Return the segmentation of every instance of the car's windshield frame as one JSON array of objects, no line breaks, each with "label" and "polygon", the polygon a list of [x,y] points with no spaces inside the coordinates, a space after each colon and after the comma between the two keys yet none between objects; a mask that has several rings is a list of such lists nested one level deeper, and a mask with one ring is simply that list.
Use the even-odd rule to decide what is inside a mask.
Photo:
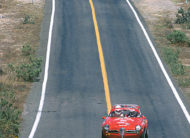
[{"label": "car's windshield frame", "polygon": [[108,116],[111,117],[115,117],[119,118],[126,117],[139,117],[140,115],[140,113],[134,110],[122,109],[118,109],[120,110],[115,110],[111,112],[110,112]]}]

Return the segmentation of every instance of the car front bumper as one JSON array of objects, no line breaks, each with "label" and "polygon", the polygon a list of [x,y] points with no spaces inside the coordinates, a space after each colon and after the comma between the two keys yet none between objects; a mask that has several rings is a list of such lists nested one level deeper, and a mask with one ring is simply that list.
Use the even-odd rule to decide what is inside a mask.
[{"label": "car front bumper", "polygon": [[[103,134],[105,138],[121,138],[121,137],[120,133],[113,133],[105,132],[104,130]],[[137,133],[139,134],[135,133],[130,133],[132,134],[128,133],[125,133],[123,138],[140,138],[142,134],[143,133]]]}]

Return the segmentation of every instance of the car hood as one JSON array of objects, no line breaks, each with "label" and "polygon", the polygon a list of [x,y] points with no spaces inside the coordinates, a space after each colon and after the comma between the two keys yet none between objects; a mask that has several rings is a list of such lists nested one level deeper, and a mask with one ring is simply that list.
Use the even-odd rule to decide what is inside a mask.
[{"label": "car hood", "polygon": [[110,128],[110,130],[116,130],[121,128],[122,127],[129,130],[134,130],[136,129],[136,125],[140,125],[142,121],[142,118],[130,118],[124,117],[126,118],[119,118],[111,117],[106,120],[106,124],[108,124]]}]

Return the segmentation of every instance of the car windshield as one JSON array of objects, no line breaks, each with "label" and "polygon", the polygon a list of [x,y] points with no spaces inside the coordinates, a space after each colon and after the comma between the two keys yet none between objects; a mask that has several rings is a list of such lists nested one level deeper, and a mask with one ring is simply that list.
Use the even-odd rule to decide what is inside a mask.
[{"label": "car windshield", "polygon": [[125,110],[114,110],[116,111],[112,111],[109,115],[109,117],[138,117],[139,115],[139,113],[135,111]]}]

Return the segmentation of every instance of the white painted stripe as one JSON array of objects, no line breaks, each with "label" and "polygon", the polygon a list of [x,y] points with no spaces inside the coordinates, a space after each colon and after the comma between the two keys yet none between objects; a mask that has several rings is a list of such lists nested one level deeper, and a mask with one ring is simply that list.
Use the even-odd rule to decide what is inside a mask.
[{"label": "white painted stripe", "polygon": [[45,98],[46,88],[48,78],[49,62],[50,56],[51,46],[52,34],[54,21],[55,7],[55,0],[52,0],[52,11],[50,25],[49,32],[48,41],[46,54],[46,58],[45,69],[44,78],[42,86],[42,89],[41,98],[38,110],[35,121],[33,125],[32,129],[30,133],[29,138],[33,138],[38,126],[41,116],[43,108]]},{"label": "white painted stripe", "polygon": [[177,100],[181,108],[184,113],[186,118],[190,125],[190,116],[186,108],[179,95],[170,78],[167,72],[164,67],[162,62],[153,44],[145,28],[139,18],[138,15],[133,7],[129,1],[130,0],[126,0],[126,1],[130,7],[134,14],[136,18],[136,19],[138,22],[147,40],[156,58],[163,73],[168,83],[171,88],[173,93]]}]

